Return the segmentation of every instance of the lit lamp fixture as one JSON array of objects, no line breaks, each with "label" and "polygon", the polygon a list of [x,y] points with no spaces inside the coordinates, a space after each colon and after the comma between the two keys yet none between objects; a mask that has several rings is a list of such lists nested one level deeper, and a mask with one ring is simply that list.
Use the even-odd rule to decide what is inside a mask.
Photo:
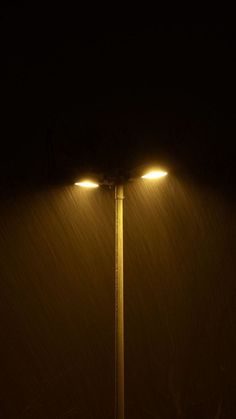
[{"label": "lit lamp fixture", "polygon": [[[124,178],[114,178],[110,180],[101,182],[97,182],[87,179],[75,182],[75,185],[85,188],[96,188],[102,185],[112,187],[114,187],[115,195],[115,419],[124,419],[125,415],[124,410],[124,292],[123,263],[123,211],[124,189]],[[141,176],[142,179],[153,180],[158,179],[167,175],[167,172],[159,169],[153,169]]]},{"label": "lit lamp fixture", "polygon": [[91,180],[83,180],[81,181],[73,183],[77,186],[78,186],[86,188],[95,188],[99,187],[99,184]]},{"label": "lit lamp fixture", "polygon": [[143,179],[156,179],[166,176],[168,173],[166,171],[160,170],[153,170],[151,171],[150,171],[146,173],[142,176],[140,177]]}]

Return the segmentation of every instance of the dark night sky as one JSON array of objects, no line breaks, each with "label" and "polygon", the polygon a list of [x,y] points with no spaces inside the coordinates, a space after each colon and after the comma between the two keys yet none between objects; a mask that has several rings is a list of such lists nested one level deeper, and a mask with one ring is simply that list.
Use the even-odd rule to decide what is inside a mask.
[{"label": "dark night sky", "polygon": [[[224,177],[226,185],[230,182],[235,129],[234,125],[235,67],[234,57],[235,35],[230,26],[222,24],[175,24],[164,22],[151,23],[146,21],[102,17],[102,12],[97,19],[66,9],[44,9],[16,7],[4,8],[1,28],[3,73],[1,97],[3,108],[1,168],[8,178],[15,178],[15,168],[20,179],[37,178],[44,182],[54,178],[66,178],[78,168],[89,167],[100,170],[111,170],[117,167],[134,167],[156,157],[158,161],[167,161],[171,166],[189,170],[193,173],[221,181]],[[225,169],[218,175],[221,166]]]},{"label": "dark night sky", "polygon": [[0,236],[0,271],[1,347],[0,418],[113,418],[114,348],[114,253],[114,204],[111,191],[102,189],[88,194],[70,185],[76,174],[86,170],[111,173],[119,169],[130,170],[149,161],[163,163],[169,168],[170,176],[157,187],[138,183],[127,185],[125,204],[126,406],[129,419],[176,418],[230,419],[236,415],[235,266],[235,153],[235,32],[229,24],[197,23],[173,23],[159,19],[154,23],[144,19],[118,17],[118,11],[107,16],[102,10],[84,13],[63,7],[11,6],[1,6],[1,73]]}]

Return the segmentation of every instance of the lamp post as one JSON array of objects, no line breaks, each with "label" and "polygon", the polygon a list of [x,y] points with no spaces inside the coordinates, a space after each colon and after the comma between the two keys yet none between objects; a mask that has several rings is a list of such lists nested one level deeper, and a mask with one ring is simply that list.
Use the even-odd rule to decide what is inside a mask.
[{"label": "lamp post", "polygon": [[[119,179],[111,182],[100,183],[86,179],[74,183],[77,186],[88,188],[96,188],[103,184],[113,186],[115,190],[115,419],[124,419],[125,415],[124,390],[124,276],[123,261],[124,257],[123,246],[123,212],[124,190],[124,185]],[[146,179],[156,179],[167,175],[167,172],[160,170],[153,170],[144,174],[141,178]]]},{"label": "lamp post", "polygon": [[115,405],[116,419],[124,419],[124,286],[123,263],[123,210],[124,190],[123,185],[116,185],[115,188],[115,330],[116,328],[115,335]]}]

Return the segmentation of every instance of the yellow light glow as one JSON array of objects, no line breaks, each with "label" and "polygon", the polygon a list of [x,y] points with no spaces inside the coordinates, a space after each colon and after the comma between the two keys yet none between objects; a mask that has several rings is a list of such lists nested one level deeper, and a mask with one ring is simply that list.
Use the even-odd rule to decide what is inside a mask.
[{"label": "yellow light glow", "polygon": [[160,170],[155,170],[151,171],[147,173],[142,176],[143,179],[156,179],[166,176],[168,173],[164,171]]},{"label": "yellow light glow", "polygon": [[75,185],[78,186],[86,188],[95,188],[99,187],[99,184],[93,181],[89,180],[82,180],[84,181],[76,182],[75,181]]}]

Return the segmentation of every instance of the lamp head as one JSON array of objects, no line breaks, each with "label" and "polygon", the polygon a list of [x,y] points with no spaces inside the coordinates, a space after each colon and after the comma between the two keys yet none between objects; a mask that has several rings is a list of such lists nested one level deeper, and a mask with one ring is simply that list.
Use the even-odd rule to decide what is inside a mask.
[{"label": "lamp head", "polygon": [[166,171],[159,169],[154,169],[152,170],[151,170],[147,172],[143,175],[140,177],[143,179],[148,179],[153,180],[158,179],[167,175],[168,173]]},{"label": "lamp head", "polygon": [[74,183],[74,185],[79,186],[85,188],[95,188],[99,187],[99,184],[96,182],[90,179],[82,179],[84,180],[80,180]]}]

